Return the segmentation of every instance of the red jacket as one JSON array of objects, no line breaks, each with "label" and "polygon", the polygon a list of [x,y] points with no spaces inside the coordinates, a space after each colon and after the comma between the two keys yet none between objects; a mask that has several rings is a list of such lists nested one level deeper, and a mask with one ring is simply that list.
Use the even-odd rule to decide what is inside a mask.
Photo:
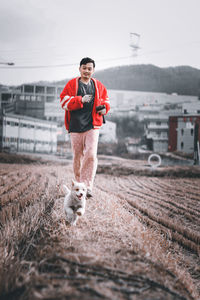
[{"label": "red jacket", "polygon": [[[83,108],[82,97],[83,96],[77,96],[78,88],[78,81],[80,77],[76,77],[78,78],[74,78],[67,83],[62,92],[60,95],[60,103],[62,107],[65,111],[65,126],[67,130],[69,130],[70,116],[70,111],[79,109]],[[103,84],[99,81],[93,78],[91,78],[93,81],[95,85],[95,95],[93,109],[92,113],[93,121],[93,126],[96,130],[96,128],[100,128],[103,122],[103,116],[98,113],[96,113],[96,106],[103,105],[105,105],[106,109],[106,114],[110,109],[110,105],[107,93],[107,91]]]}]

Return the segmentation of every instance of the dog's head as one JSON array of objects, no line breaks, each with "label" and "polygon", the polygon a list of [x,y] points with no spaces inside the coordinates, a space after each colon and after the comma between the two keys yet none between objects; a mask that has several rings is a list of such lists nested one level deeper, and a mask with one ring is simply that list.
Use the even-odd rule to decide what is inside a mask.
[{"label": "dog's head", "polygon": [[84,183],[80,183],[72,180],[72,188],[71,192],[74,196],[80,200],[84,199],[86,197],[87,189],[85,184]]}]

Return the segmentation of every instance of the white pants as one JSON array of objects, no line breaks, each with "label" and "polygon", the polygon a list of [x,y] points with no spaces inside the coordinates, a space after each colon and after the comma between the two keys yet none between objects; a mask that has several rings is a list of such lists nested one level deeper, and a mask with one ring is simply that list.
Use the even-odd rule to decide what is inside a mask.
[{"label": "white pants", "polygon": [[74,133],[72,132],[70,133],[72,149],[73,153],[73,168],[74,172],[75,180],[79,182],[84,182],[88,188],[92,190],[94,180],[96,172],[97,166],[97,152],[99,133],[99,129],[91,129],[91,130],[81,133]]}]

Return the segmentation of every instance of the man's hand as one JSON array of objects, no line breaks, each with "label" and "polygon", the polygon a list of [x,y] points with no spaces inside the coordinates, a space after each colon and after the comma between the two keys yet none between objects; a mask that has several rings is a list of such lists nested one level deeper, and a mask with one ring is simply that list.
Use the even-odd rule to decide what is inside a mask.
[{"label": "man's hand", "polygon": [[102,115],[105,115],[106,113],[106,109],[105,105],[100,105],[96,107],[96,112]]},{"label": "man's hand", "polygon": [[106,108],[104,108],[98,111],[98,113],[102,115],[105,115],[106,113]]},{"label": "man's hand", "polygon": [[82,103],[89,103],[92,99],[92,95],[86,95],[82,97]]}]

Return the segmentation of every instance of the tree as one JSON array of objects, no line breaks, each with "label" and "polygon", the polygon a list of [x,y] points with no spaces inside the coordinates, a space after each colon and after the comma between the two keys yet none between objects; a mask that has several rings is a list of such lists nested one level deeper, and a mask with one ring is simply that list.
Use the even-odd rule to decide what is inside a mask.
[{"label": "tree", "polygon": [[117,125],[117,137],[120,139],[127,137],[136,137],[134,138],[142,137],[144,133],[144,123],[140,121],[139,120],[137,116],[129,116],[119,117],[115,115],[116,116],[112,117],[111,121],[115,122]]}]

